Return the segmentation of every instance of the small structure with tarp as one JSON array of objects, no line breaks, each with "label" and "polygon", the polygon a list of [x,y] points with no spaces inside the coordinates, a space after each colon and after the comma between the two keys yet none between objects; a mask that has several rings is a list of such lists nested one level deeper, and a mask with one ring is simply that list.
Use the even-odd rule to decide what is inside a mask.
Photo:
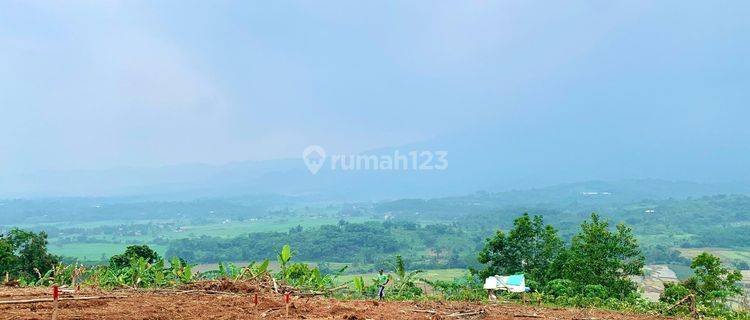
[{"label": "small structure with tarp", "polygon": [[524,274],[515,274],[517,275],[501,276],[497,275],[486,278],[483,288],[487,290],[489,295],[490,300],[495,301],[497,300],[495,293],[497,290],[518,293],[525,293],[530,291],[530,288],[525,286],[525,278]]}]

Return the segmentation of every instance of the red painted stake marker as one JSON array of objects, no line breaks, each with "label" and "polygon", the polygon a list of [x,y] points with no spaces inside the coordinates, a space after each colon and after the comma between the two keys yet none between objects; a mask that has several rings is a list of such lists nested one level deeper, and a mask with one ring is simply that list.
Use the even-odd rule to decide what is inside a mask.
[{"label": "red painted stake marker", "polygon": [[286,316],[289,316],[289,310],[290,296],[290,292],[286,292],[284,295],[284,301],[286,305]]},{"label": "red painted stake marker", "polygon": [[59,297],[59,288],[56,284],[53,287],[53,300],[54,308],[52,318],[52,320],[57,320],[58,313]]}]

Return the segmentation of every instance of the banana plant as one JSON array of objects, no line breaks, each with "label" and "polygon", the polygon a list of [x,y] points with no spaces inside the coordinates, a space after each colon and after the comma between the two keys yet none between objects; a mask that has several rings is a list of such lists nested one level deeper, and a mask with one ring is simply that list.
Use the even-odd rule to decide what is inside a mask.
[{"label": "banana plant", "polygon": [[294,254],[293,253],[290,246],[288,244],[283,246],[281,251],[277,253],[277,258],[281,269],[282,277],[286,278],[288,274],[287,269],[287,265],[292,258]]},{"label": "banana plant", "polygon": [[414,289],[418,289],[415,284],[417,275],[423,272],[422,270],[417,270],[409,272],[406,270],[405,263],[401,255],[396,255],[393,263],[391,264],[394,270],[396,277],[394,280],[394,286],[396,290],[397,295],[402,295],[407,292],[412,291],[417,291]]},{"label": "banana plant", "polygon": [[265,259],[262,263],[258,264],[254,261],[250,262],[247,266],[242,269],[236,280],[243,279],[252,279],[262,275],[266,273],[269,265],[269,260]]},{"label": "banana plant", "polygon": [[[256,277],[266,273],[268,271],[269,263],[270,263],[268,259],[266,259],[256,267],[250,268],[252,277]],[[253,265],[254,267],[254,262]]]},{"label": "banana plant", "polygon": [[225,266],[223,262],[219,262],[218,267],[218,271],[219,275],[221,278],[225,278],[227,275],[227,271]]},{"label": "banana plant", "polygon": [[182,270],[182,274],[180,278],[183,283],[188,283],[192,281],[192,273],[191,266],[186,264],[186,265],[183,266]]},{"label": "banana plant", "polygon": [[187,283],[192,281],[192,274],[191,267],[188,263],[183,263],[179,258],[173,257],[170,264],[170,271],[172,277],[176,283]]},{"label": "banana plant", "polygon": [[153,263],[149,269],[153,275],[153,283],[147,284],[150,286],[154,286],[159,287],[167,285],[166,276],[164,270],[165,270],[164,265],[164,260],[160,259]]},{"label": "banana plant", "polygon": [[234,279],[238,279],[241,275],[241,268],[238,268],[235,264],[230,262],[228,266],[228,277]]},{"label": "banana plant", "polygon": [[[55,269],[54,268],[49,270],[43,275],[39,276],[39,278],[34,285],[39,286],[45,286],[54,283],[55,278],[54,277],[54,273]],[[34,270],[38,272],[37,268]]]},{"label": "banana plant", "polygon": [[364,295],[366,290],[366,286],[364,278],[361,276],[355,276],[353,280],[353,284],[355,289],[358,294],[363,295]]}]

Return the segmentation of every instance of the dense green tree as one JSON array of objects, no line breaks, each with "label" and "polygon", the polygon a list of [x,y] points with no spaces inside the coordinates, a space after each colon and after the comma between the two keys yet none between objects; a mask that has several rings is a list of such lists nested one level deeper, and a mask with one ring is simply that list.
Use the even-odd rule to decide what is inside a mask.
[{"label": "dense green tree", "polygon": [[0,276],[3,276],[7,273],[11,273],[15,269],[17,259],[14,253],[14,249],[11,243],[2,235],[0,235]]},{"label": "dense green tree", "polygon": [[121,268],[125,267],[130,266],[131,260],[135,259],[142,258],[149,263],[153,263],[160,258],[156,252],[146,245],[133,245],[127,247],[125,252],[121,254],[110,257],[110,266],[114,268]]},{"label": "dense green tree", "polygon": [[609,230],[609,223],[605,220],[601,220],[598,215],[593,213],[590,221],[584,221],[581,225],[581,231],[573,237],[570,249],[565,253],[565,259],[562,263],[561,277],[572,281],[583,288],[587,285],[600,285],[606,288],[611,295],[623,297],[635,291],[637,286],[629,278],[630,276],[641,275],[645,260],[639,248],[638,242],[634,237],[631,229],[623,224],[619,224],[614,232]]},{"label": "dense green tree", "polygon": [[555,297],[562,296],[571,296],[575,295],[576,291],[576,287],[574,283],[570,280],[564,279],[556,279],[548,282],[545,287],[545,293]]},{"label": "dense green tree", "polygon": [[688,258],[683,257],[680,252],[674,249],[662,244],[656,244],[658,245],[651,246],[644,248],[644,255],[649,264],[673,264],[689,266],[691,262]]},{"label": "dense green tree", "polygon": [[545,225],[541,216],[531,217],[526,213],[514,220],[513,227],[506,236],[504,232],[498,230],[494,236],[486,240],[484,248],[479,252],[478,261],[487,266],[479,273],[483,277],[499,274],[506,274],[525,273],[531,286],[545,284],[550,278],[549,267],[557,258],[564,248],[563,242],[559,237],[556,230],[551,225]]},{"label": "dense green tree", "polygon": [[[405,224],[397,222],[381,223],[369,222],[367,223],[345,223],[334,225],[325,225],[318,227],[304,228],[302,232],[258,232],[232,238],[204,237],[188,239],[180,239],[172,242],[165,255],[182,257],[191,262],[205,262],[247,260],[260,260],[273,257],[269,254],[279,249],[280,244],[293,243],[300,248],[297,258],[306,261],[353,262],[372,264],[397,254],[399,249],[431,245],[422,241],[422,234],[432,233],[425,227],[415,226],[416,230],[408,230],[413,223]],[[441,234],[442,237],[459,237],[461,232],[453,228]],[[417,255],[412,255],[406,260],[417,261],[424,261],[427,259]],[[458,244],[452,243],[453,247],[472,243],[467,239],[459,239]]]},{"label": "dense green tree", "polygon": [[688,288],[694,289],[699,295],[710,298],[717,298],[722,299],[734,295],[742,294],[742,289],[737,283],[743,279],[741,274],[738,270],[731,271],[723,267],[719,258],[708,253],[703,252],[694,259],[691,264],[691,267],[694,271],[694,275],[689,279],[692,279]]},{"label": "dense green tree", "polygon": [[[739,283],[742,279],[742,275],[738,270],[731,271],[723,266],[719,258],[706,252],[704,252],[693,259],[691,264],[694,274],[689,278],[679,283],[665,284],[665,289],[660,298],[661,301],[672,304],[680,302],[689,295],[694,295],[695,302],[703,306],[702,310],[708,311],[710,313],[727,309],[726,303],[728,298],[743,294],[743,289]],[[687,306],[680,306],[678,310],[685,312],[690,310]]]},{"label": "dense green tree", "polygon": [[685,281],[684,284],[688,289],[695,293],[699,300],[707,302],[725,302],[727,298],[742,294],[743,290],[739,283],[742,279],[742,275],[738,270],[731,271],[724,267],[718,257],[705,252],[703,252],[692,260],[691,267],[694,271],[694,275]]},{"label": "dense green tree", "polygon": [[505,234],[502,230],[497,230],[494,236],[487,238],[484,245],[477,258],[478,262],[486,266],[478,274],[483,278],[484,278],[494,275],[506,273],[507,267],[507,263],[504,258],[507,256],[508,249],[507,238]]},{"label": "dense green tree", "polygon": [[53,268],[60,260],[60,258],[47,252],[47,234],[43,232],[36,233],[13,228],[7,235],[0,235],[0,272],[8,274],[15,277],[23,277],[31,279],[38,279],[39,275]]}]

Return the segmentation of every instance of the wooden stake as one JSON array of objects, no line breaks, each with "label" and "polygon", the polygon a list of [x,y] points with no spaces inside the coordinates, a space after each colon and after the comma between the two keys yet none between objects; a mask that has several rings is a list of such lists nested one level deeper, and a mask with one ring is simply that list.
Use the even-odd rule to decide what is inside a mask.
[{"label": "wooden stake", "polygon": [[54,309],[53,311],[52,320],[57,320],[58,313],[59,299],[59,288],[56,284],[53,287],[53,299]]},{"label": "wooden stake", "polygon": [[286,292],[284,295],[284,299],[286,311],[286,315],[287,317],[289,316],[290,298],[290,292]]},{"label": "wooden stake", "polygon": [[258,295],[256,292],[253,297],[253,302],[256,309],[258,308]]}]

